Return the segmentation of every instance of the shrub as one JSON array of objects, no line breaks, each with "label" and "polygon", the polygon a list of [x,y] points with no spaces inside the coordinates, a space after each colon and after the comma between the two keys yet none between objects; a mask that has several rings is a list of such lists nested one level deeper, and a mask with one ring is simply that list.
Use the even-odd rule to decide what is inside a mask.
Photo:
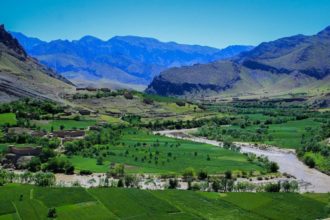
[{"label": "shrub", "polygon": [[169,184],[168,188],[171,189],[176,189],[178,185],[178,181],[175,177],[175,179],[169,179]]},{"label": "shrub", "polygon": [[154,103],[154,101],[152,99],[148,98],[144,98],[143,101],[143,103],[150,105]]},{"label": "shrub", "polygon": [[50,218],[56,218],[57,217],[56,210],[55,208],[50,208],[48,211],[47,217]]},{"label": "shrub", "polygon": [[270,162],[269,165],[268,171],[273,173],[277,172],[279,168],[278,164],[274,162]]},{"label": "shrub", "polygon": [[125,92],[124,95],[125,98],[130,100],[134,98],[133,97],[132,93],[128,92]]},{"label": "shrub", "polygon": [[187,180],[188,179],[193,179],[195,176],[195,171],[194,169],[190,167],[191,168],[186,168],[183,173],[183,178]]},{"label": "shrub", "polygon": [[177,100],[176,105],[181,106],[179,107],[185,106],[186,103],[183,101],[178,101]]},{"label": "shrub", "polygon": [[80,170],[79,174],[82,175],[91,175],[92,173],[92,171],[88,170]]},{"label": "shrub", "polygon": [[197,183],[193,183],[191,187],[191,190],[197,191],[200,190],[200,185]]},{"label": "shrub", "polygon": [[309,156],[306,156],[304,159],[304,163],[311,168],[314,168],[315,166],[315,162],[313,158]]},{"label": "shrub", "polygon": [[264,188],[265,192],[279,192],[281,188],[281,184],[279,183],[269,183],[265,185]]},{"label": "shrub", "polygon": [[201,180],[205,180],[208,176],[207,172],[203,170],[200,170],[197,175],[198,175],[198,179]]},{"label": "shrub", "polygon": [[225,171],[225,178],[227,179],[231,179],[232,177],[232,171],[228,170],[229,171]]}]

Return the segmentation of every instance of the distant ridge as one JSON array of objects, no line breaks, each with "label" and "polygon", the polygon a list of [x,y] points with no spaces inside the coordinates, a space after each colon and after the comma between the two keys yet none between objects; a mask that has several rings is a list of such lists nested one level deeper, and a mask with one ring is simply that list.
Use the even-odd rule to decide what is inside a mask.
[{"label": "distant ridge", "polygon": [[41,62],[72,81],[79,85],[97,85],[101,81],[103,86],[108,83],[113,86],[117,85],[120,87],[127,85],[131,87],[148,85],[154,77],[167,68],[193,65],[199,63],[208,63],[216,60],[229,58],[235,56],[244,51],[252,49],[252,46],[230,46],[222,50],[210,47],[195,45],[180,44],[173,42],[164,43],[156,39],[143,37],[131,36],[117,36],[105,41],[92,36],[85,36],[78,40],[69,41],[65,40],[56,40],[47,42],[34,38],[27,37],[21,33],[13,32],[12,33],[24,47],[28,54],[36,58]]},{"label": "distant ridge", "polygon": [[151,82],[146,91],[150,93],[154,93],[162,95],[187,96],[226,96],[230,97],[249,96],[259,97],[311,91],[319,90],[329,94],[330,84],[330,26],[313,36],[298,35],[279,39],[274,41],[262,43],[253,49],[242,53],[237,56],[225,61],[218,61],[208,64],[197,65],[189,67],[173,68],[164,71]]}]

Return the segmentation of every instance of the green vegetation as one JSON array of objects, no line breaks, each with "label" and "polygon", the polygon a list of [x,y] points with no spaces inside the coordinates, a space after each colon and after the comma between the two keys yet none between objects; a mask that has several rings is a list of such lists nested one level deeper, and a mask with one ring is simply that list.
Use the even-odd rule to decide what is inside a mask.
[{"label": "green vegetation", "polygon": [[[189,166],[197,170],[203,169],[211,174],[222,173],[227,170],[248,171],[266,171],[263,167],[248,161],[246,156],[236,152],[205,144],[194,143],[190,141],[178,140],[157,135],[150,134],[149,132],[132,128],[105,128],[98,132],[92,132],[83,140],[65,143],[65,147],[67,152],[68,157],[74,166],[80,169],[88,169],[94,172],[107,172],[109,168],[108,163],[124,163],[127,167],[127,172],[132,173],[180,173]],[[97,157],[103,157],[104,165],[95,165]]]},{"label": "green vegetation", "polygon": [[329,202],[330,196],[326,194],[264,193],[215,193],[174,190],[154,191],[149,191],[133,189],[105,188],[84,189],[82,188],[44,188],[27,185],[10,184],[0,187],[0,219],[13,219],[19,216],[23,219],[45,219],[49,214],[50,210],[54,210],[58,219],[167,219],[198,219],[202,218],[209,219],[312,219],[327,218],[327,213],[325,208]]},{"label": "green vegetation", "polygon": [[17,121],[16,116],[14,113],[4,113],[0,114],[0,126],[5,125],[11,126],[12,125],[16,125]]},{"label": "green vegetation", "polygon": [[82,129],[84,129],[88,127],[96,124],[96,121],[94,120],[52,120],[48,121],[35,121],[36,125],[40,127],[42,129],[44,129],[48,131],[55,130],[53,131],[60,130],[62,125],[63,130]]},{"label": "green vegetation", "polygon": [[330,138],[330,111],[324,111],[320,112],[306,108],[306,103],[301,104],[269,101],[260,102],[256,101],[252,102],[246,102],[242,101],[219,105],[210,105],[206,107],[212,111],[218,111],[229,115],[222,119],[227,123],[220,123],[221,121],[214,121],[205,124],[198,130],[197,135],[203,136],[220,141],[228,142],[237,141],[241,141],[255,143],[268,144],[283,148],[291,148],[296,149],[298,155],[308,166],[317,168],[326,173],[330,173],[330,148],[327,139]]}]

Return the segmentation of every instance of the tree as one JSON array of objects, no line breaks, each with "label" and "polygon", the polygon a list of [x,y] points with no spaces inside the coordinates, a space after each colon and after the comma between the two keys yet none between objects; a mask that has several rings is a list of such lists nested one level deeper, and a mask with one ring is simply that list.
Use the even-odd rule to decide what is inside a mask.
[{"label": "tree", "polygon": [[200,170],[197,175],[198,175],[198,179],[201,180],[205,180],[208,176],[207,171],[201,170]]},{"label": "tree", "polygon": [[281,186],[280,182],[276,183],[268,183],[264,186],[264,190],[267,192],[280,192],[281,188]]},{"label": "tree", "polygon": [[27,167],[28,170],[34,172],[39,171],[41,167],[41,162],[39,157],[33,157],[28,164]]},{"label": "tree", "polygon": [[315,162],[313,158],[309,156],[306,156],[304,159],[304,163],[310,167],[310,168],[314,168],[315,166]]},{"label": "tree", "polygon": [[225,172],[225,178],[227,179],[231,179],[232,177],[232,171],[228,170],[226,171]]},{"label": "tree", "polygon": [[176,189],[178,185],[178,181],[175,177],[175,179],[169,179],[169,184],[168,188],[171,189]]},{"label": "tree", "polygon": [[279,168],[278,164],[274,162],[270,162],[269,165],[269,172],[276,173],[277,172]]},{"label": "tree", "polygon": [[212,187],[213,191],[218,192],[220,188],[220,183],[218,179],[214,180],[212,183]]},{"label": "tree", "polygon": [[117,187],[124,187],[124,183],[122,179],[119,179],[118,184],[117,182]]},{"label": "tree", "polygon": [[34,175],[34,181],[37,186],[51,186],[55,184],[55,175],[52,173],[47,173],[39,172]]},{"label": "tree", "polygon": [[124,165],[125,164],[116,164],[114,168],[111,168],[108,174],[113,177],[123,177],[125,172]]},{"label": "tree", "polygon": [[135,176],[131,175],[125,175],[124,180],[126,188],[127,187],[133,187],[135,184],[136,180]]},{"label": "tree", "polygon": [[285,181],[283,182],[282,182],[281,186],[284,192],[293,192],[297,191],[299,187],[297,181],[293,181],[289,182],[290,181]]},{"label": "tree", "polygon": [[60,125],[60,130],[64,130],[65,126],[64,125]]},{"label": "tree", "polygon": [[96,164],[99,165],[103,165],[103,157],[98,157],[97,160]]},{"label": "tree", "polygon": [[186,168],[183,173],[183,178],[186,180],[192,180],[195,176],[195,170],[193,168],[189,167],[190,168]]},{"label": "tree", "polygon": [[56,218],[57,216],[56,209],[54,208],[50,208],[48,211],[47,217],[50,218]]}]

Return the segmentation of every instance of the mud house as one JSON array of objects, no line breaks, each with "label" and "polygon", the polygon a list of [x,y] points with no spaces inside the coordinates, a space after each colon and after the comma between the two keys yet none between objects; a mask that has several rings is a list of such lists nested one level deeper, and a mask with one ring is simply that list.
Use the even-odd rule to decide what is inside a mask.
[{"label": "mud house", "polygon": [[7,154],[2,158],[1,163],[4,167],[9,168],[22,168],[29,163],[34,156],[38,156],[42,153],[42,148],[40,147],[28,147],[30,146],[22,147],[16,147],[12,145],[11,144],[8,148]]},{"label": "mud house", "polygon": [[83,130],[64,130],[62,131],[53,131],[55,132],[51,133],[51,136],[61,138],[77,138],[84,137],[85,135],[85,131]]}]

